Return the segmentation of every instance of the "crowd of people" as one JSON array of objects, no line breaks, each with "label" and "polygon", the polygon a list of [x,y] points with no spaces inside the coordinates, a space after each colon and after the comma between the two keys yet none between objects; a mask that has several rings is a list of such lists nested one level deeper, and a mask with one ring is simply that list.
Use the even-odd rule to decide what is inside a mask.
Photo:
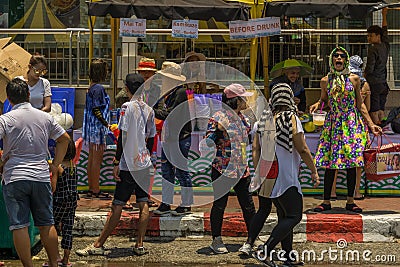
[{"label": "crowd of people", "polygon": [[[376,135],[383,133],[380,125],[389,88],[386,81],[386,64],[389,48],[387,37],[386,16],[384,16],[383,29],[375,25],[368,28],[368,40],[373,46],[369,49],[364,76],[361,69],[362,61],[358,55],[350,56],[345,48],[338,46],[333,49],[329,57],[330,72],[321,79],[321,94],[318,102],[309,107],[310,113],[320,109],[323,103],[328,110],[314,158],[305,141],[304,132],[299,116],[307,111],[305,91],[300,81],[301,66],[283,68],[282,75],[272,80],[268,104],[259,119],[253,122],[242,112],[248,108],[248,99],[255,94],[236,82],[221,88],[223,108],[210,116],[204,138],[208,146],[214,146],[216,152],[211,165],[211,178],[214,197],[210,217],[212,239],[210,248],[215,254],[229,253],[222,239],[223,217],[231,188],[236,192],[248,233],[248,238],[239,251],[255,258],[268,266],[277,266],[271,254],[279,243],[284,251],[284,266],[296,266],[304,264],[288,256],[293,249],[293,228],[301,221],[303,210],[303,194],[298,177],[301,160],[311,171],[311,178],[316,188],[320,182],[317,168],[325,168],[323,202],[313,209],[316,213],[330,210],[338,170],[346,170],[347,192],[346,210],[357,213],[363,211],[353,200],[361,198],[359,190],[362,169],[364,165],[363,152],[369,141],[369,131]],[[113,164],[113,174],[116,184],[113,196],[100,190],[99,178],[107,133],[116,129],[109,119],[110,99],[102,83],[107,78],[108,66],[103,59],[93,59],[89,69],[90,84],[86,94],[82,136],[89,149],[87,172],[89,190],[84,194],[83,198],[112,200],[110,215],[99,237],[87,247],[76,252],[79,256],[104,255],[104,244],[119,222],[122,211],[134,193],[139,210],[139,219],[136,242],[132,251],[139,256],[145,254],[144,239],[150,214],[152,179],[154,168],[151,156],[157,134],[156,121],[163,121],[161,144],[162,202],[153,212],[156,216],[170,214],[178,216],[190,213],[194,203],[192,181],[188,167],[188,157],[191,144],[192,127],[188,101],[188,91],[206,92],[203,74],[192,62],[207,60],[201,53],[189,52],[185,57],[184,66],[168,61],[163,62],[161,69],[157,70],[154,59],[142,58],[136,72],[126,75],[118,129],[117,146]],[[69,259],[72,247],[72,231],[78,198],[75,161],[75,144],[66,132],[48,113],[51,109],[51,94],[49,81],[42,77],[47,73],[46,60],[41,56],[33,56],[26,75],[14,79],[8,83],[6,91],[12,110],[0,116],[0,136],[4,144],[1,166],[3,194],[16,250],[23,266],[32,266],[28,228],[31,213],[35,226],[39,227],[41,239],[48,256],[47,266],[70,266]],[[277,208],[278,222],[268,239],[260,248],[252,248],[271,210],[273,204]],[[172,211],[175,178],[181,187],[181,203]],[[47,142],[50,138],[56,140],[56,152],[52,161],[48,162]],[[250,172],[247,147],[251,143],[255,172]],[[162,88],[151,82],[155,73],[160,74]],[[58,252],[57,232],[61,232],[63,255]],[[258,193],[259,204],[257,212],[252,198],[253,190]],[[274,153],[266,156],[272,145]]]}]

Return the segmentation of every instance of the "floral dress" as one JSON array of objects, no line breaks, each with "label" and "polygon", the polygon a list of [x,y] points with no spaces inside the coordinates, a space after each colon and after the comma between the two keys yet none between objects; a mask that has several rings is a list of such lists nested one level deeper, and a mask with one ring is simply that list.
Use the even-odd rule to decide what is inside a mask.
[{"label": "floral dress", "polygon": [[315,162],[317,167],[324,167],[334,169],[345,169],[364,166],[363,152],[367,143],[367,130],[362,118],[360,111],[356,108],[356,92],[348,76],[345,80],[345,85],[344,90],[333,90],[330,85],[332,81],[329,81],[327,90],[329,102],[331,108],[326,117],[323,129],[321,134],[317,151],[315,157]]}]

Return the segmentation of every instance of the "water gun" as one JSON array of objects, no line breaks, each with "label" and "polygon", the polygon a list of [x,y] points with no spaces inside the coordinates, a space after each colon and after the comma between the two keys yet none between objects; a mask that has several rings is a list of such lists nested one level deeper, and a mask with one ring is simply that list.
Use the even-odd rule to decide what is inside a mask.
[{"label": "water gun", "polygon": [[117,124],[112,124],[110,127],[110,132],[109,130],[108,135],[114,143],[115,144],[117,144],[117,140],[119,135],[119,131],[118,126]]}]

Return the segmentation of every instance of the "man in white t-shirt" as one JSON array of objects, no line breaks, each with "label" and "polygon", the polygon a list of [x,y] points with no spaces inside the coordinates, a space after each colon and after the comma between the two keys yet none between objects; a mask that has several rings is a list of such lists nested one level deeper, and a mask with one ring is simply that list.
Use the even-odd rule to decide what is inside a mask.
[{"label": "man in white t-shirt", "polygon": [[0,116],[0,139],[3,139],[4,149],[1,162],[3,196],[10,223],[9,228],[13,235],[14,244],[19,257],[24,266],[32,266],[31,251],[28,229],[30,222],[30,214],[31,212],[35,225],[39,228],[41,240],[46,250],[49,260],[49,266],[57,266],[58,250],[58,239],[54,224],[52,209],[52,191],[50,180],[49,166],[47,162],[47,144],[49,139],[57,140],[56,152],[50,167],[54,177],[58,175],[58,167],[64,158],[70,138],[63,128],[55,122],[54,118],[49,114],[33,108],[29,101],[29,91],[28,84],[21,79],[15,78],[7,84],[6,91],[8,99],[13,108],[10,112]]},{"label": "man in white t-shirt", "polygon": [[151,172],[153,168],[149,152],[146,147],[146,139],[150,137],[154,137],[156,132],[154,120],[154,112],[152,108],[142,101],[140,93],[136,93],[142,85],[144,81],[143,77],[138,74],[127,74],[125,82],[127,94],[131,101],[124,103],[121,107],[121,117],[119,123],[120,134],[118,138],[117,151],[113,162],[114,166],[113,174],[116,181],[116,187],[112,204],[111,215],[107,221],[100,236],[95,242],[84,249],[75,251],[79,256],[98,255],[103,255],[105,251],[103,245],[118,223],[121,215],[122,209],[133,193],[136,195],[136,201],[139,207],[139,213],[138,234],[133,252],[137,255],[144,255],[146,252],[143,246],[143,242],[149,218],[148,195],[148,190],[150,183]]}]

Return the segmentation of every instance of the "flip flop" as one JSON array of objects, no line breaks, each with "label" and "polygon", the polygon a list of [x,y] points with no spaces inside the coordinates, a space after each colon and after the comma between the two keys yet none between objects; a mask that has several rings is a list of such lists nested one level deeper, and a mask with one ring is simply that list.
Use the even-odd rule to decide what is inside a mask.
[{"label": "flip flop", "polygon": [[364,200],[365,198],[365,197],[362,193],[361,197],[354,197],[354,200]]},{"label": "flip flop", "polygon": [[331,204],[325,204],[323,203],[318,206],[314,208],[314,212],[321,212],[329,210],[331,210]]},{"label": "flip flop", "polygon": [[110,194],[109,193],[100,191],[100,192],[97,193],[93,193],[93,197],[95,198],[99,198],[101,200],[111,200],[112,198]]},{"label": "flip flop", "polygon": [[83,197],[85,199],[91,199],[95,196],[94,195],[93,191],[90,190],[88,191],[87,192]]},{"label": "flip flop", "polygon": [[354,203],[352,204],[346,204],[346,210],[351,211],[357,213],[362,213],[362,209],[359,207]]},{"label": "flip flop", "polygon": [[128,203],[124,205],[122,209],[125,210],[132,210],[133,208],[132,204],[130,203]]}]

